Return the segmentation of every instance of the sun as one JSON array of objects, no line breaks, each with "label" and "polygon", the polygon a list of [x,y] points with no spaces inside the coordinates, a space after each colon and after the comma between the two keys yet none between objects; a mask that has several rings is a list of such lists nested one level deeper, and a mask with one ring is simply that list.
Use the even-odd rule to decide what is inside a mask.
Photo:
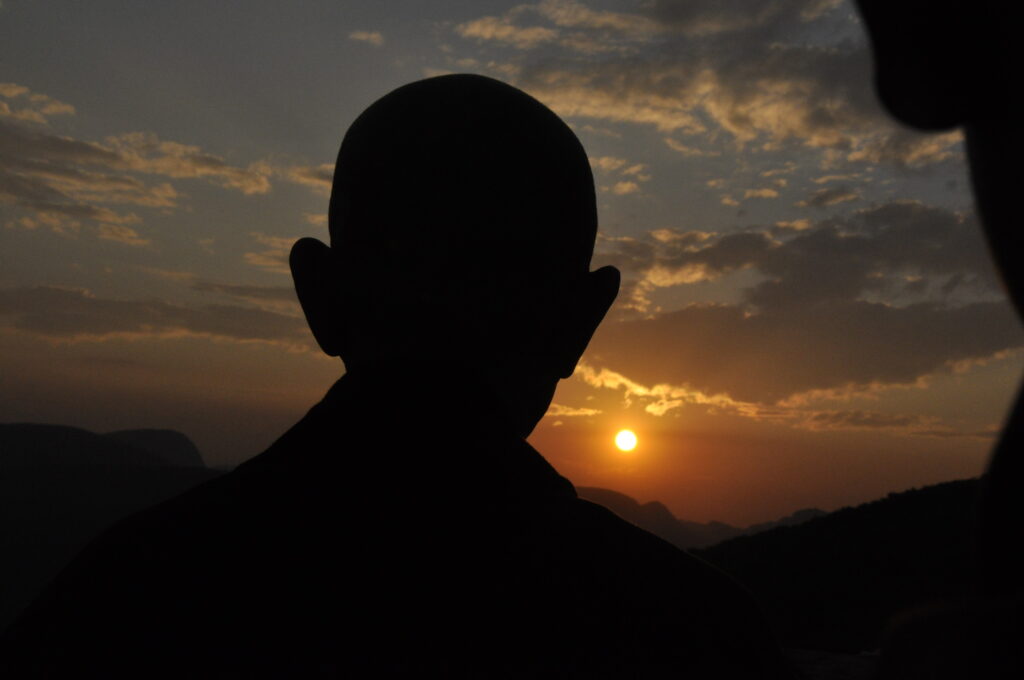
[{"label": "sun", "polygon": [[636,435],[633,431],[626,429],[618,431],[615,437],[615,444],[620,450],[625,452],[632,451],[636,447],[638,440]]}]

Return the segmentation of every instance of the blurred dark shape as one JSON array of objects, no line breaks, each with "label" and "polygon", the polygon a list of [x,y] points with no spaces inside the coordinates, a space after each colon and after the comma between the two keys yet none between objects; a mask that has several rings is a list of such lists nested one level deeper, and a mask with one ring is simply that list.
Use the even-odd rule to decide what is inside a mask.
[{"label": "blurred dark shape", "polygon": [[963,678],[1019,680],[1024,674],[1024,659],[1020,647],[1024,632],[1024,612],[1019,601],[964,597],[917,608],[907,612],[893,622],[880,663],[878,677],[905,680],[933,680]]},{"label": "blurred dark shape", "polygon": [[618,291],[617,270],[588,271],[597,226],[593,181],[586,154],[567,126],[534,99],[500,82],[477,76],[445,76],[407,85],[376,102],[351,126],[339,154],[330,211],[331,247],[307,238],[294,246],[291,261],[299,300],[320,347],[345,361],[347,373],[313,409],[268,450],[228,474],[122,522],[88,547],[9,631],[1,644],[6,663],[19,675],[53,677],[338,676],[774,678],[788,673],[772,637],[750,597],[722,572],[587,501],[523,440],[546,410],[558,380],[569,375]]},{"label": "blurred dark shape", "polygon": [[974,479],[954,481],[892,494],[869,503],[844,508],[795,526],[776,528],[749,536],[737,537],[693,553],[739,579],[763,605],[785,648],[858,654],[878,650],[888,621],[903,610],[925,602],[971,595],[977,575],[970,541],[979,483]]},{"label": "blurred dark shape", "polygon": [[[906,124],[927,129],[964,127],[973,190],[988,244],[1019,315],[1024,309],[1024,269],[1020,265],[1021,243],[1020,210],[1015,204],[1022,146],[1021,106],[1014,92],[1019,68],[1015,46],[1019,27],[1007,4],[996,0],[949,0],[890,2],[883,0],[856,0],[869,31],[876,58],[876,82],[881,99],[893,115]],[[1024,558],[1019,548],[1024,517],[1024,401],[1020,392],[986,470],[978,530],[978,551],[981,567],[979,590],[987,599],[975,601],[979,617],[1009,609],[1019,611],[1022,597]],[[990,643],[996,633],[986,626],[974,626],[957,651],[949,647],[950,658],[977,658],[983,649],[996,653]],[[900,645],[912,645],[924,654],[926,649],[941,652],[941,645],[929,648],[908,629],[894,634],[888,652],[902,660],[898,677],[911,677],[905,663],[913,655]],[[920,627],[920,635],[933,634],[972,607],[963,600],[948,614],[912,617],[903,625]],[[1020,667],[1022,652],[1000,648],[1005,667]],[[929,667],[945,673],[931,677],[957,677],[954,663],[944,665],[931,658]],[[999,666],[999,659],[985,665],[986,672]],[[977,645],[976,654],[963,651],[973,643]]]}]

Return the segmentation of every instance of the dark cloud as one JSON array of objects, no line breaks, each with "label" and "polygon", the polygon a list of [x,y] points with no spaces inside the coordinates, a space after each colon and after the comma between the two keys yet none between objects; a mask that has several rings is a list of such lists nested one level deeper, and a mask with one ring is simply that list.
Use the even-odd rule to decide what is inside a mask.
[{"label": "dark cloud", "polygon": [[229,284],[219,283],[203,280],[193,282],[191,288],[198,291],[223,293],[230,296],[247,300],[262,300],[298,303],[293,286],[283,286],[279,287]]},{"label": "dark cloud", "polygon": [[0,321],[9,327],[51,339],[66,341],[99,340],[112,337],[172,337],[188,335],[243,342],[257,341],[278,344],[295,348],[311,348],[311,342],[305,322],[300,318],[255,308],[221,304],[198,307],[183,306],[156,299],[142,300],[121,300],[96,297],[84,291],[42,286],[41,287],[0,290]]},{"label": "dark cloud", "polygon": [[913,202],[898,202],[823,221],[779,241],[755,230],[718,237],[659,234],[648,240],[602,242],[619,250],[618,262],[628,267],[626,274],[651,288],[708,279],[740,267],[754,268],[764,279],[744,291],[742,305],[695,305],[646,319],[610,323],[598,333],[587,357],[592,364],[608,367],[644,384],[674,383],[748,402],[772,402],[808,391],[911,383],[960,361],[986,358],[1022,344],[1021,326],[1001,294],[974,218]]},{"label": "dark cloud", "polygon": [[815,430],[882,430],[898,433],[940,438],[966,438],[992,440],[998,433],[998,429],[980,430],[958,430],[943,424],[935,417],[918,414],[885,413],[858,409],[846,410],[813,411],[797,414],[799,428]]},{"label": "dark cloud", "polygon": [[800,207],[806,207],[823,208],[846,202],[857,200],[860,194],[856,191],[844,186],[833,187],[821,189],[814,192],[805,199],[795,204]]},{"label": "dark cloud", "polygon": [[919,426],[929,421],[923,416],[911,414],[885,413],[861,410],[831,411],[819,411],[808,414],[805,421],[807,426],[813,429],[846,428],[884,429],[893,428],[907,428]]},{"label": "dark cloud", "polygon": [[265,310],[291,316],[300,316],[301,312],[294,288],[290,286],[262,286],[219,283],[203,280],[197,280],[192,283],[191,288],[196,291],[220,294],[235,300],[240,300]]},{"label": "dark cloud", "polygon": [[[897,127],[881,110],[871,89],[871,60],[865,36],[850,11],[836,11],[837,0],[774,0],[752,4],[743,0],[665,0],[635,4],[633,12],[606,12],[572,0],[547,0],[536,5],[521,5],[500,18],[487,18],[511,32],[528,20],[552,23],[555,28],[531,25],[533,31],[546,31],[547,39],[529,42],[504,70],[515,75],[514,80],[562,116],[648,125],[672,136],[670,144],[697,156],[710,152],[709,145],[724,141],[755,144],[768,151],[788,144],[825,151],[833,165],[840,160],[911,166],[929,165],[952,156],[960,134],[924,135]],[[573,48],[579,44],[618,45],[612,57],[602,57],[593,50]],[[476,33],[475,39],[500,41],[499,33]],[[565,30],[575,31],[576,41],[558,40]]]},{"label": "dark cloud", "polygon": [[28,217],[8,224],[28,227],[47,226],[59,231],[79,228],[83,221],[122,225],[141,221],[136,215],[117,212],[106,206],[127,204],[152,208],[175,208],[180,195],[169,182],[147,183],[136,174],[178,179],[200,179],[247,194],[266,193],[270,188],[268,177],[272,170],[264,164],[255,163],[243,168],[230,165],[217,156],[202,152],[199,148],[161,139],[149,133],[131,133],[108,138],[103,143],[78,140],[56,134],[31,122],[8,116],[0,121],[0,201],[26,210]]},{"label": "dark cloud", "polygon": [[1011,309],[1005,303],[988,302],[950,308],[928,303],[899,308],[877,303],[843,301],[822,305],[790,308],[749,314],[738,306],[692,306],[649,319],[611,324],[600,331],[587,355],[590,362],[608,366],[640,382],[686,384],[707,394],[725,393],[738,400],[769,403],[809,391],[892,384],[911,384],[958,361],[989,356],[1022,345],[1021,328]]},{"label": "dark cloud", "polygon": [[312,166],[291,166],[278,171],[281,176],[293,183],[304,185],[320,195],[329,196],[333,181],[334,165],[329,163]]}]

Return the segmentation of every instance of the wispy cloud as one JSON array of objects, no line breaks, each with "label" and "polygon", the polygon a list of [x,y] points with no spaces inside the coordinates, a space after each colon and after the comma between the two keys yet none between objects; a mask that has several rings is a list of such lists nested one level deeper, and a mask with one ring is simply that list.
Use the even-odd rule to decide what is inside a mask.
[{"label": "wispy cloud", "polygon": [[[639,4],[634,12],[611,12],[571,0],[549,0],[536,4],[519,5],[503,15],[482,17],[454,27],[459,36],[520,48],[506,66],[516,82],[566,118],[650,126],[666,134],[665,144],[686,156],[717,155],[723,142],[771,152],[795,146],[818,151],[829,164],[879,163],[915,167],[939,163],[960,153],[961,133],[925,135],[897,127],[879,108],[870,86],[870,58],[866,41],[853,19],[840,13],[838,0],[781,0],[755,6],[736,0],[661,1]],[[595,59],[595,45],[621,53],[617,59]],[[743,44],[745,59],[736,59],[736,44]]]},{"label": "wispy cloud", "polygon": [[325,163],[320,165],[308,166],[290,166],[278,169],[278,174],[288,181],[305,186],[321,196],[329,196],[333,182],[334,164]]},{"label": "wispy cloud", "polygon": [[[139,214],[122,212],[112,207],[126,205],[166,211],[177,207],[183,194],[169,181],[147,182],[145,175],[176,180],[202,180],[246,195],[265,194],[270,190],[271,167],[261,161],[238,167],[195,146],[161,139],[152,133],[133,133],[111,136],[102,141],[86,141],[60,135],[38,126],[39,121],[27,114],[0,116],[0,155],[4,160],[0,173],[0,202],[20,208],[22,215],[8,220],[7,226],[31,228],[44,227],[65,233],[80,232],[84,225],[95,224],[97,237],[132,245],[140,245],[150,240],[124,225],[141,223]],[[0,89],[2,96],[25,99],[37,108],[29,109],[43,116],[74,113],[74,108],[20,86],[5,83]]]},{"label": "wispy cloud", "polygon": [[[882,431],[896,435],[953,438],[993,439],[997,432],[995,428],[981,431],[974,429],[960,430],[951,426],[935,416],[854,409],[838,410],[821,410],[813,408],[810,400],[797,400],[772,404],[760,402],[737,400],[724,393],[711,394],[684,384],[659,383],[643,384],[621,373],[604,368],[597,369],[583,361],[577,368],[574,378],[580,380],[591,387],[621,392],[627,406],[640,405],[645,413],[660,417],[682,408],[695,407],[712,414],[736,416],[760,422],[771,422],[805,430],[822,431],[836,430],[841,431],[859,430]],[[588,413],[550,413],[545,415],[591,415]]]},{"label": "wispy cloud", "polygon": [[378,31],[373,31],[357,30],[349,33],[349,38],[354,41],[367,43],[375,47],[380,47],[384,45],[385,39],[382,33]]},{"label": "wispy cloud", "polygon": [[598,409],[579,407],[572,407],[552,402],[544,415],[546,417],[577,417],[594,416],[603,412]]},{"label": "wispy cloud", "polygon": [[264,250],[246,252],[243,257],[250,264],[269,272],[283,274],[290,274],[288,260],[291,248],[297,239],[292,238],[272,236],[261,233],[255,232],[251,235],[257,243],[264,246]]},{"label": "wispy cloud", "polygon": [[485,16],[474,20],[459,24],[455,28],[455,32],[462,37],[484,41],[495,41],[511,45],[519,49],[526,50],[554,40],[558,37],[558,30],[537,26],[531,26],[523,27],[515,25],[510,17]]},{"label": "wispy cloud", "polygon": [[191,307],[156,299],[128,300],[98,297],[88,291],[43,286],[31,288],[0,289],[0,325],[25,333],[29,333],[57,342],[97,342],[115,338],[124,339],[202,337],[223,341],[271,343],[298,350],[310,349],[312,345],[305,322],[299,317],[234,305],[211,305]]},{"label": "wispy cloud", "polygon": [[50,117],[75,114],[75,107],[44,94],[32,92],[28,87],[12,83],[0,83],[0,118],[7,118],[18,121],[42,124],[48,124]]},{"label": "wispy cloud", "polygon": [[[648,313],[646,318],[609,323],[598,332],[587,355],[593,365],[607,367],[648,383],[688,384],[701,391],[753,403],[774,403],[812,390],[865,389],[870,386],[919,384],[920,379],[948,370],[966,360],[984,359],[1024,344],[1021,328],[1003,299],[974,217],[905,200],[860,211],[845,218],[829,218],[815,224],[802,220],[782,228],[745,231],[722,235],[662,229],[646,238],[603,239],[594,265],[615,264],[624,272],[627,303]],[[643,306],[651,290],[711,280],[741,269],[751,269],[760,275],[735,304],[695,304],[653,315]]]},{"label": "wispy cloud", "polygon": [[859,199],[860,195],[857,191],[845,186],[836,186],[838,187],[825,188],[815,191],[806,198],[794,204],[799,207],[806,207],[823,208]]},{"label": "wispy cloud", "polygon": [[150,244],[150,240],[142,237],[132,228],[120,225],[112,224],[101,224],[98,229],[98,235],[100,239],[108,240],[131,246],[146,246]]}]

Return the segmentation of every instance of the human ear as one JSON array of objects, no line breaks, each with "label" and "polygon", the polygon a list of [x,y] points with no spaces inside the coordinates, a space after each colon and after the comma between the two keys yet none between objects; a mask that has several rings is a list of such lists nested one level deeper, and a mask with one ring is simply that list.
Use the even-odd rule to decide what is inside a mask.
[{"label": "human ear", "polygon": [[571,377],[578,362],[599,325],[618,294],[621,277],[620,272],[614,266],[606,266],[593,272],[587,273],[582,286],[581,293],[572,310],[565,318],[566,324],[563,329],[564,344],[560,351],[558,370],[559,377],[564,379]]},{"label": "human ear", "polygon": [[313,238],[303,238],[296,242],[291,249],[289,263],[298,299],[313,335],[322,350],[329,356],[343,355],[345,349],[344,316],[344,301],[339,273],[333,253],[327,245]]}]

